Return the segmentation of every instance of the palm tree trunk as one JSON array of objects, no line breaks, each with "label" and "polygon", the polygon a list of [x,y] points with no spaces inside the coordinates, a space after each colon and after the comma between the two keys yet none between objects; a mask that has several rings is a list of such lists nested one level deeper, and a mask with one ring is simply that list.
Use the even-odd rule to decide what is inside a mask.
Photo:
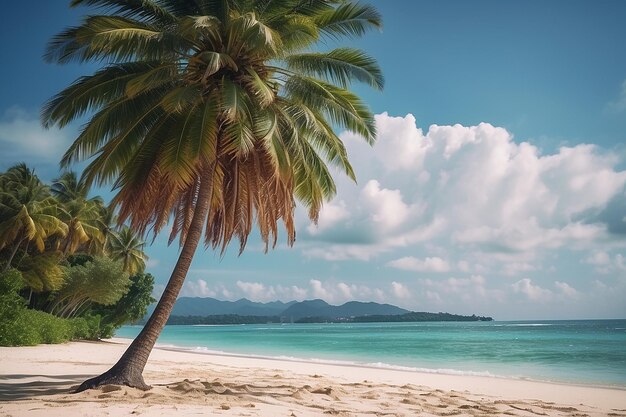
[{"label": "palm tree trunk", "polygon": [[23,238],[19,240],[19,241],[11,252],[8,259],[6,264],[3,269],[3,273],[8,271],[10,269],[13,259],[17,253],[18,250],[21,245],[26,238]]},{"label": "palm tree trunk", "polygon": [[169,317],[186,276],[202,234],[209,208],[210,196],[212,192],[211,175],[205,173],[201,179],[195,211],[185,240],[177,262],[166,287],[154,311],[139,335],[134,340],[119,360],[110,370],[99,376],[85,381],[77,388],[76,393],[107,384],[124,385],[145,390],[152,388],[145,383],[142,374],[150,353]]}]

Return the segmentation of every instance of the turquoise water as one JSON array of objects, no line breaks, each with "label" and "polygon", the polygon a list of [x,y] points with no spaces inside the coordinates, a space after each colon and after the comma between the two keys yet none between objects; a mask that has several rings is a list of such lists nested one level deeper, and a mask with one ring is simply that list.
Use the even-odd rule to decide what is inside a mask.
[{"label": "turquoise water", "polygon": [[[579,321],[489,322],[455,323],[387,323],[329,324],[286,324],[203,326],[166,326],[157,343],[203,352],[216,352],[329,362],[336,362],[443,373],[494,376],[619,387],[626,388],[626,320],[587,320]],[[115,336],[131,338],[140,332],[141,326],[125,326],[120,329]]]}]

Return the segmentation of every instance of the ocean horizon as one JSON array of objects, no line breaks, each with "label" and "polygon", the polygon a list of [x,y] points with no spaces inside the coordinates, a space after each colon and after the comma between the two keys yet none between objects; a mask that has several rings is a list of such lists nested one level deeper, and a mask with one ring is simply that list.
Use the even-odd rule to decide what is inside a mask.
[{"label": "ocean horizon", "polygon": [[[241,356],[383,368],[419,372],[506,378],[626,389],[626,319],[606,320],[548,320],[469,322],[356,323],[268,324],[242,325],[167,325],[157,342],[162,347],[201,353]],[[134,338],[143,326],[124,326],[115,333],[117,338]]]}]

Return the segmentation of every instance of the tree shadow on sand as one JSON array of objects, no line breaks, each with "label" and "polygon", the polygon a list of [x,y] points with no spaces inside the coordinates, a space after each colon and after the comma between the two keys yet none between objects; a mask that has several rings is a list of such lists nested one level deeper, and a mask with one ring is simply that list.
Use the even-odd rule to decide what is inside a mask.
[{"label": "tree shadow on sand", "polygon": [[[59,375],[12,374],[14,375],[0,375],[0,401],[11,401],[29,399],[35,397],[59,394],[69,393],[73,387],[79,384],[87,378],[93,376],[89,374]],[[29,380],[26,382],[20,382],[20,380]]]}]

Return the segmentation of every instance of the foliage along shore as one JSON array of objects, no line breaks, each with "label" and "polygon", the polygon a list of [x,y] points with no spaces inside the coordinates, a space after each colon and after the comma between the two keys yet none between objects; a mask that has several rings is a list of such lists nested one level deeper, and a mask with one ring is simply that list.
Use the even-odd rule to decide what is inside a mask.
[{"label": "foliage along shore", "polygon": [[[363,323],[386,322],[462,322],[493,321],[492,317],[479,316],[473,315],[469,316],[446,313],[412,312],[400,315],[370,315],[345,318],[339,317],[305,317],[293,321],[293,323]],[[223,325],[246,324],[287,323],[291,322],[288,318],[276,316],[243,316],[235,314],[225,314],[221,315],[195,316],[170,316],[167,325]]]},{"label": "foliage along shore", "polygon": [[126,323],[138,320],[146,314],[148,305],[155,301],[151,295],[154,284],[153,276],[145,272],[146,255],[143,251],[144,243],[126,226],[117,224],[114,212],[100,197],[89,197],[90,189],[71,172],[65,172],[50,185],[44,184],[32,170],[24,164],[18,164],[0,174],[0,346],[16,346],[46,343],[61,343],[71,340],[109,338],[117,328]]}]

